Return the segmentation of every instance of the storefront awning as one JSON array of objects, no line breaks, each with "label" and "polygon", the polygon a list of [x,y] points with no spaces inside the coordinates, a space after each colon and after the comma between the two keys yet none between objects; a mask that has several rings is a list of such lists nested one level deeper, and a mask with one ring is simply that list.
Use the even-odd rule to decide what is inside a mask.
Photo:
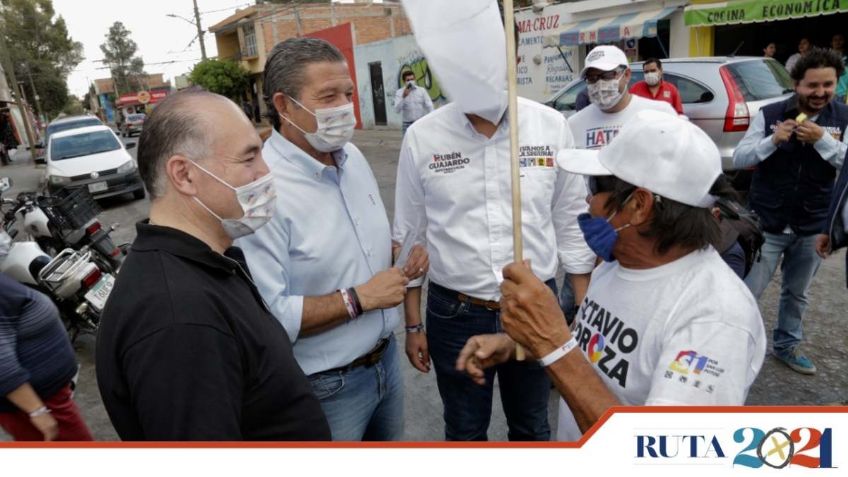
[{"label": "storefront awning", "polygon": [[608,17],[597,18],[571,24],[561,27],[558,34],[551,35],[545,39],[545,44],[550,45],[572,46],[591,43],[608,43],[630,38],[653,37],[657,36],[657,23],[661,20],[666,18],[675,11],[677,6],[661,9]]},{"label": "storefront awning", "polygon": [[684,17],[686,26],[708,26],[738,24],[782,20],[832,14],[843,12],[848,12],[848,1],[832,0],[737,0],[699,5],[691,5],[685,8]]}]

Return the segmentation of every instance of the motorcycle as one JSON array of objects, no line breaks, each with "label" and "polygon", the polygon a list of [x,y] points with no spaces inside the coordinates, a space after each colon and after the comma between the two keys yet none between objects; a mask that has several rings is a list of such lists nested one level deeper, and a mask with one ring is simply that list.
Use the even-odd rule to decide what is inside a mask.
[{"label": "motorcycle", "polygon": [[20,192],[14,202],[8,202],[11,206],[4,216],[7,222],[14,218],[18,232],[28,235],[49,255],[54,256],[66,247],[79,251],[88,246],[92,253],[92,258],[105,272],[114,274],[118,271],[125,255],[125,248],[115,246],[110,234],[116,229],[115,224],[105,229],[96,216],[100,212],[96,203],[86,189],[64,189],[51,196],[47,196],[33,192]]},{"label": "motorcycle", "polygon": [[[0,254],[0,271],[14,279],[47,295],[55,303],[67,325],[71,340],[75,341],[80,333],[94,333],[97,329],[102,311],[114,285],[114,276],[110,273],[104,272],[92,258],[92,251],[87,245],[78,250],[67,248],[62,250],[54,257],[49,256],[34,240],[12,240],[20,235],[17,226],[16,214],[4,213],[6,220],[0,230],[0,251],[8,250],[5,255]],[[11,181],[3,176],[0,180],[0,195],[11,187]],[[9,199],[0,199],[3,205],[16,205],[17,201]]]}]

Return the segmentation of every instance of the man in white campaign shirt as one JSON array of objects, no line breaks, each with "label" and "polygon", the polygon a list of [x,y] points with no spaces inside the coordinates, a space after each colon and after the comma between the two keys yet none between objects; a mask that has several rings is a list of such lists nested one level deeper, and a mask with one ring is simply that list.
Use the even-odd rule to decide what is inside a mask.
[{"label": "man in white campaign shirt", "polygon": [[[629,88],[631,72],[625,53],[615,46],[603,45],[595,48],[588,54],[581,75],[587,82],[587,91],[591,104],[568,119],[568,123],[577,149],[599,149],[609,144],[627,121],[640,111],[647,110],[656,110],[673,114],[677,113],[668,103],[644,98],[631,94]],[[579,300],[575,300],[574,294],[566,282],[560,291],[560,303],[564,311],[569,318],[573,315]]]},{"label": "man in white campaign shirt", "polygon": [[727,267],[711,244],[719,240],[718,224],[709,213],[717,191],[712,187],[721,173],[720,153],[705,133],[684,119],[658,112],[643,111],[624,127],[615,142],[600,151],[562,151],[557,162],[567,170],[588,176],[591,212],[578,220],[588,244],[605,262],[595,270],[573,330],[563,325],[561,312],[549,290],[522,264],[512,264],[504,269],[501,306],[505,334],[473,337],[462,352],[456,366],[478,382],[488,379],[484,369],[509,358],[518,341],[545,366],[560,394],[558,440],[576,440],[613,405],[742,405],[764,359],[766,338],[756,301],[742,281]]},{"label": "man in white campaign shirt", "polygon": [[591,104],[571,117],[568,122],[577,148],[598,149],[608,145],[625,123],[638,112],[648,109],[676,114],[675,110],[668,103],[635,96],[629,92],[629,82],[632,74],[625,53],[615,46],[604,45],[596,47],[587,55],[586,64],[581,73],[587,84],[587,89]]},{"label": "man in white campaign shirt", "polygon": [[[405,304],[407,331],[407,355],[413,366],[428,373],[432,357],[444,410],[446,440],[485,440],[491,412],[493,386],[480,387],[455,369],[456,357],[470,336],[500,331],[498,304],[502,268],[513,260],[509,127],[505,114],[498,125],[464,112],[453,102],[416,121],[406,133],[400,154],[395,204],[394,241],[404,242],[410,235],[426,245],[430,259],[426,336],[423,332],[420,310],[420,288],[409,290]],[[579,296],[584,294],[595,258],[581,236],[576,217],[587,210],[585,181],[579,176],[558,169],[554,161],[558,150],[574,145],[565,119],[553,109],[520,97],[518,103],[520,172],[524,246],[524,257],[532,262],[533,272],[555,289],[554,277],[560,262],[571,275]],[[543,369],[533,361],[525,363],[512,362],[488,371],[492,377],[497,373],[511,440],[548,440],[550,432],[546,415],[550,383]]]}]

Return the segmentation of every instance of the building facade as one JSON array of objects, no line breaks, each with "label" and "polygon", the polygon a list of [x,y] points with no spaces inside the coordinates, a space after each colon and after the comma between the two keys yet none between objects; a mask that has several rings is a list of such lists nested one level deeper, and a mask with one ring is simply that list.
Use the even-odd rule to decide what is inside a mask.
[{"label": "building facade", "polygon": [[691,0],[684,13],[685,23],[691,32],[690,56],[707,56],[732,54],[762,56],[764,47],[770,43],[775,43],[777,48],[775,58],[782,62],[796,52],[800,40],[805,37],[815,46],[830,47],[833,34],[848,35],[848,2],[836,0],[733,0],[727,1],[705,0]]},{"label": "building facade", "polygon": [[117,123],[127,114],[131,114],[145,109],[147,104],[154,104],[160,101],[170,92],[171,86],[170,82],[165,81],[162,73],[147,74],[143,81],[143,91],[149,92],[150,98],[145,102],[146,95],[141,93],[142,101],[138,101],[141,91],[126,92],[121,91],[121,95],[117,95],[113,78],[95,79],[92,84],[98,100],[97,108],[91,110],[107,123]]},{"label": "building facade", "polygon": [[417,86],[425,89],[436,107],[446,103],[447,99],[436,78],[430,69],[427,60],[416,43],[413,35],[404,36],[356,46],[355,53],[356,75],[358,79],[357,90],[363,127],[387,126],[397,128],[402,127],[402,118],[394,109],[395,92],[402,86],[402,74],[407,71],[411,71],[415,74]]},{"label": "building facade", "polygon": [[516,20],[519,31],[519,43],[518,90],[520,95],[535,100],[544,101],[576,78],[583,66],[583,61],[587,53],[597,44],[614,44],[624,50],[631,62],[651,57],[663,58],[689,56],[689,32],[684,22],[684,10],[687,0],[581,0],[550,5],[544,2],[516,12]]},{"label": "building facade", "polygon": [[[333,38],[344,38],[344,42],[336,45],[344,52],[352,47],[411,34],[410,26],[399,4],[378,4],[364,3],[342,4],[333,3],[311,4],[259,4],[241,10],[208,29],[215,35],[219,58],[237,61],[250,72],[250,85],[244,99],[251,104],[255,112],[254,119],[258,121],[267,116],[267,108],[262,96],[262,77],[267,55],[277,43],[293,37],[314,36],[328,36],[328,41],[334,42]],[[349,42],[339,27],[349,23]],[[352,75],[356,73],[355,65],[350,64]]]},{"label": "building facade", "polygon": [[[7,151],[16,148],[21,145],[25,147],[29,147],[29,142],[25,127],[26,127],[21,109],[18,105],[7,80],[5,72],[0,62],[0,142]],[[34,117],[30,111],[29,116],[30,121],[34,121]]]}]

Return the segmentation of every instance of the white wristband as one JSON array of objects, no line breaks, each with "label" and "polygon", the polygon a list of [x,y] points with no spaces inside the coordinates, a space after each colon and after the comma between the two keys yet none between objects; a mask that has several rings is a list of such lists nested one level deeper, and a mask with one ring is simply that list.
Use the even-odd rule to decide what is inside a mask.
[{"label": "white wristband", "polygon": [[539,364],[543,366],[543,367],[547,367],[553,364],[571,351],[577,347],[577,343],[573,336],[567,341],[567,342],[553,351],[547,355],[538,360]]}]

